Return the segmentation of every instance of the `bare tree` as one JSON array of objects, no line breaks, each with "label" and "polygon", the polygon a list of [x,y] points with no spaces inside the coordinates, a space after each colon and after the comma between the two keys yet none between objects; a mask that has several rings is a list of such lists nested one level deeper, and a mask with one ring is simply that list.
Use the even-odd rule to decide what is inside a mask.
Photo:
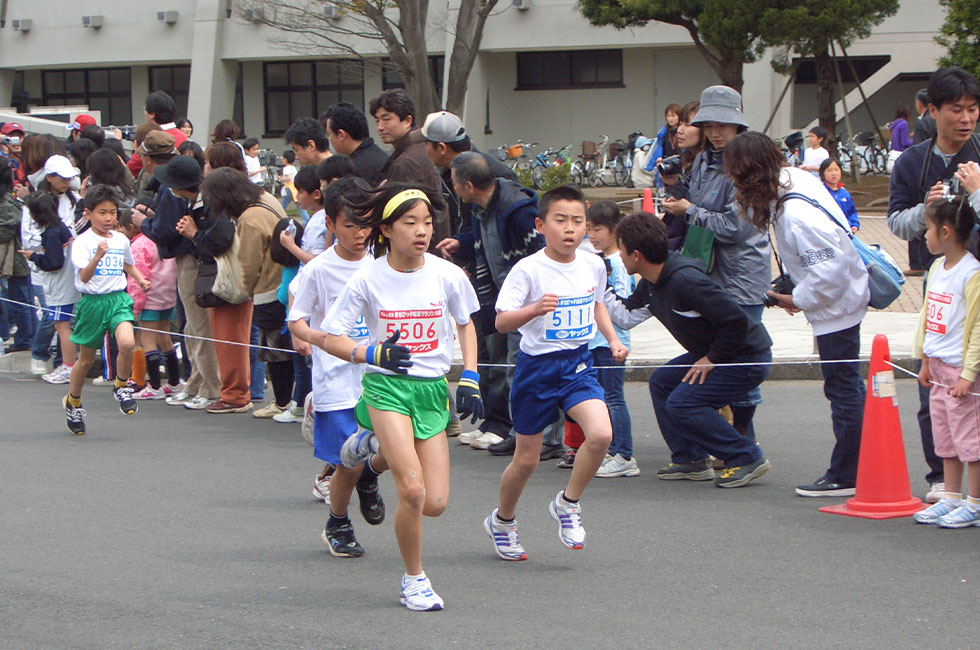
[{"label": "bare tree", "polygon": [[[449,30],[448,15],[446,25],[428,25],[429,1],[422,0],[236,0],[238,16],[250,21],[266,25],[289,35],[287,45],[303,47],[319,54],[363,59],[362,50],[373,41],[380,42],[390,57],[390,66],[400,74],[421,115],[440,109],[439,95],[429,65],[426,37],[432,30],[442,33]],[[479,49],[485,24],[499,0],[458,0],[452,49],[447,54],[446,65],[448,82],[445,109],[458,114],[462,113],[469,76]]]}]

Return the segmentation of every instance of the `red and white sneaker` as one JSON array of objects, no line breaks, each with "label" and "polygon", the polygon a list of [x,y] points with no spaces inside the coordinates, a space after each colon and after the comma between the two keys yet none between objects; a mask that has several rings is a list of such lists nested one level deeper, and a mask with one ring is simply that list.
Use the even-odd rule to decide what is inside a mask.
[{"label": "red and white sneaker", "polygon": [[325,504],[330,505],[329,485],[330,483],[332,472],[323,477],[319,475],[316,476],[314,482],[313,495],[316,499],[324,501]]},{"label": "red and white sneaker", "polygon": [[162,388],[158,389],[153,389],[148,383],[143,389],[135,393],[134,394],[134,399],[139,400],[161,400],[167,397]]}]

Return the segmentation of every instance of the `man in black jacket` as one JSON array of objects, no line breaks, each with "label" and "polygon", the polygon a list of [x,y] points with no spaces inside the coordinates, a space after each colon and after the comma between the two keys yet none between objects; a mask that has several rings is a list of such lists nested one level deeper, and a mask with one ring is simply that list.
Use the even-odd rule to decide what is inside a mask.
[{"label": "man in black jacket", "polygon": [[[758,445],[737,432],[717,411],[761,384],[770,371],[772,341],[762,323],[749,318],[738,304],[707,275],[697,263],[667,249],[667,225],[652,215],[641,213],[624,218],[617,227],[616,234],[624,266],[629,273],[639,273],[642,278],[633,294],[623,301],[609,288],[603,300],[615,325],[628,329],[654,315],[687,351],[652,374],[648,383],[658,424],[671,453],[671,463],[658,472],[658,478],[666,480],[714,480],[717,487],[729,488],[740,487],[763,475],[771,466]],[[725,468],[716,478],[708,454],[725,461]]]},{"label": "man in black jacket", "polygon": [[329,107],[325,113],[326,131],[327,137],[333,150],[340,154],[349,156],[356,169],[359,176],[375,187],[381,181],[381,171],[388,159],[388,155],[369,136],[368,126],[365,113],[349,102],[342,102]]}]

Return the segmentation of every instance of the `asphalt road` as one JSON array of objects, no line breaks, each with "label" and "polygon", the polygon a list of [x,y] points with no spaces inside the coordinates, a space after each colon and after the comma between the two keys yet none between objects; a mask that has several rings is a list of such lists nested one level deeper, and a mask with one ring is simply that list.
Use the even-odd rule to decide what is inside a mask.
[{"label": "asphalt road", "polygon": [[[89,434],[78,438],[67,433],[60,404],[62,390],[32,379],[0,378],[0,646],[5,648],[378,647],[916,647],[977,647],[976,604],[980,591],[980,529],[941,530],[904,520],[872,521],[818,513],[827,501],[794,497],[793,487],[821,475],[831,450],[830,414],[818,382],[767,383],[756,427],[774,469],[744,489],[719,490],[710,483],[658,482],[654,471],[668,460],[643,384],[627,385],[640,477],[595,480],[583,500],[588,545],[582,552],[561,547],[546,504],[568,477],[549,460],[531,479],[518,512],[521,537],[531,559],[516,564],[499,561],[480,525],[494,504],[498,479],[507,461],[451,442],[452,482],[450,505],[443,517],[425,522],[425,566],[434,586],[447,602],[443,613],[410,613],[396,602],[402,568],[390,522],[371,528],[354,514],[355,529],[368,554],[363,559],[334,559],[319,539],[328,510],[309,493],[317,464],[297,427],[233,415],[219,417],[146,402],[132,419],[121,416],[106,389],[86,388]],[[914,492],[923,495],[925,469],[914,423],[915,389],[911,381],[901,381],[899,397]],[[396,495],[387,476],[381,484],[393,516]]]}]

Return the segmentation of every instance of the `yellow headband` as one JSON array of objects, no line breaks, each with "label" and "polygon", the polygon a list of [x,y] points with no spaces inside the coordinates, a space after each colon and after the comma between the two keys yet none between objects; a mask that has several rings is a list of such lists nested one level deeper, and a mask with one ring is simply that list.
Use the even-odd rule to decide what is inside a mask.
[{"label": "yellow headband", "polygon": [[424,192],[416,189],[409,189],[398,193],[389,200],[385,206],[383,212],[382,221],[387,221],[395,211],[403,204],[409,201],[420,199],[431,205],[430,201]]}]

